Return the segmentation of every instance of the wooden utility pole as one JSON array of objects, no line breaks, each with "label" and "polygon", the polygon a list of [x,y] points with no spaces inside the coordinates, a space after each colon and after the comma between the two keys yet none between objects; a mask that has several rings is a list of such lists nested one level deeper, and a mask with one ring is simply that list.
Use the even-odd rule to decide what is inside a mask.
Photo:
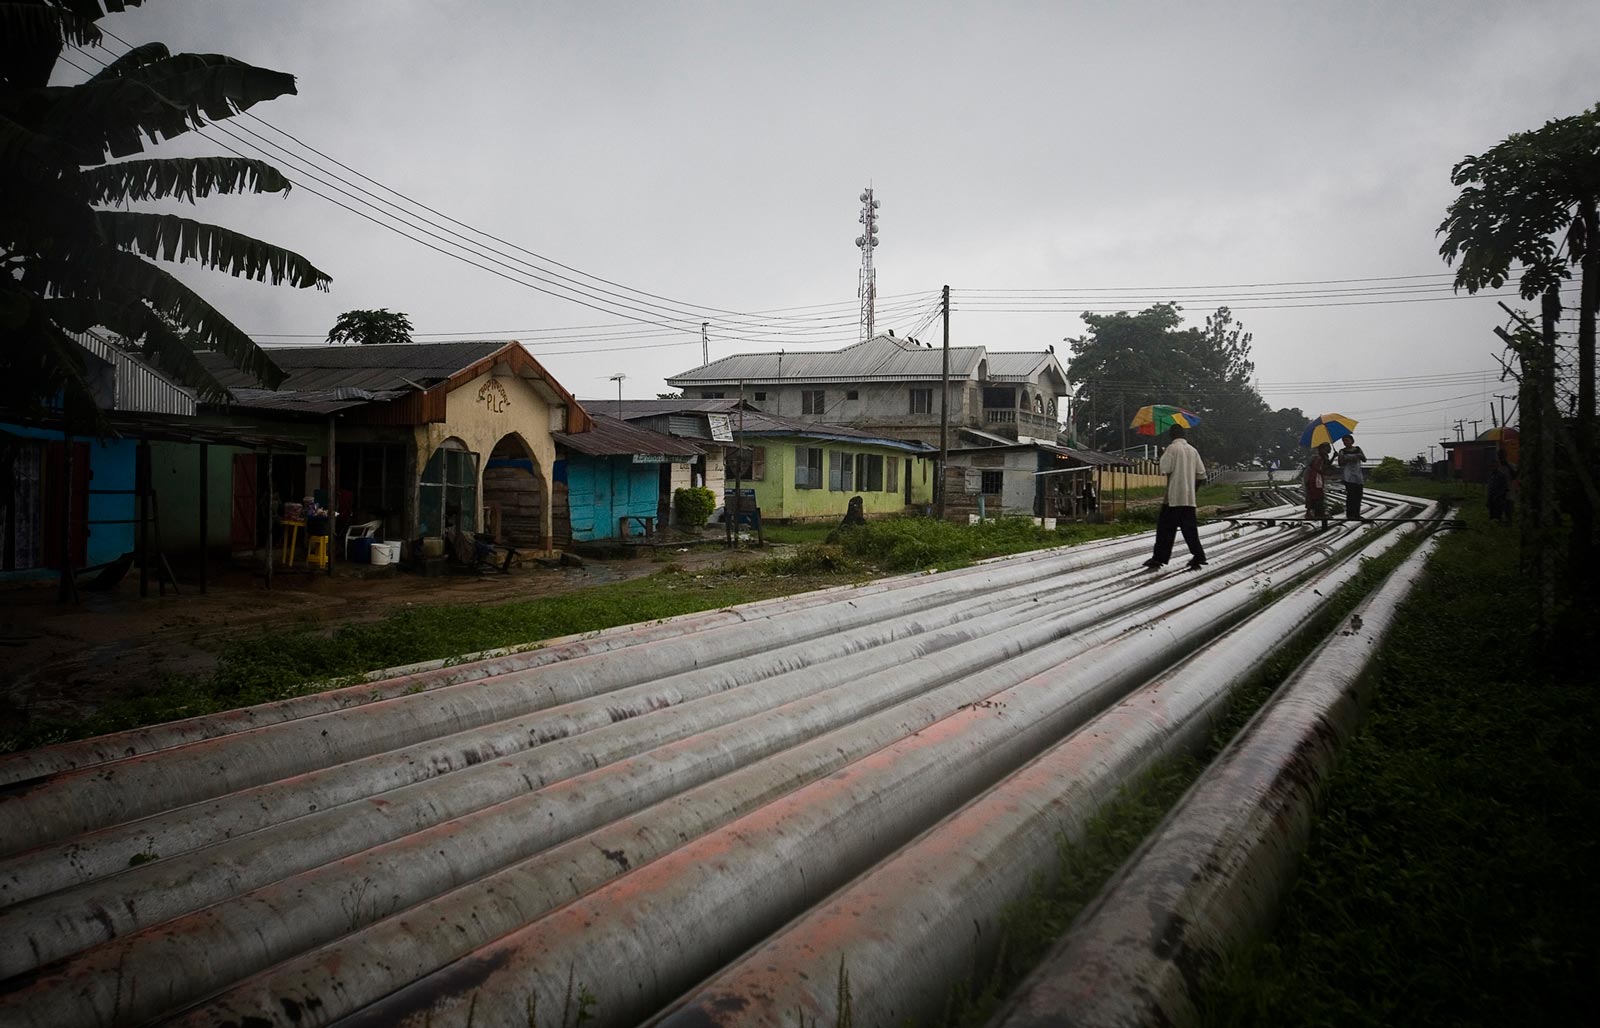
[{"label": "wooden utility pole", "polygon": [[944,284],[942,291],[943,340],[942,353],[940,448],[940,455],[935,485],[937,518],[942,521],[946,514],[946,479],[948,460],[949,355],[950,337],[950,287]]}]

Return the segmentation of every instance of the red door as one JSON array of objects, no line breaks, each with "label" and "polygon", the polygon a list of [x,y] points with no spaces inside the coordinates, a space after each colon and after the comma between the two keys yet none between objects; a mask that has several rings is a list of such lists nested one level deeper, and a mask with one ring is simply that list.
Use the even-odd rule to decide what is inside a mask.
[{"label": "red door", "polygon": [[[46,567],[60,569],[63,501],[63,480],[66,473],[63,442],[53,441],[45,445],[41,490],[40,563]],[[71,454],[71,510],[68,522],[68,555],[73,569],[86,566],[88,493],[90,480],[90,449],[88,443],[74,442]]]},{"label": "red door", "polygon": [[257,457],[252,454],[234,454],[232,465],[232,494],[231,549],[235,552],[255,550],[257,543],[258,493],[257,478],[258,474]]}]

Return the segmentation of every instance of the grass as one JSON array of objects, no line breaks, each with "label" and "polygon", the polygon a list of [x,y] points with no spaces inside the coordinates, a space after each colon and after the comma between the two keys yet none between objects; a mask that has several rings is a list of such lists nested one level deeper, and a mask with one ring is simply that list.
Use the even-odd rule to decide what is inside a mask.
[{"label": "grass", "polygon": [[1600,697],[1586,659],[1594,640],[1577,640],[1563,654],[1538,653],[1529,588],[1517,572],[1515,531],[1488,523],[1482,501],[1469,500],[1462,509],[1470,530],[1447,535],[1381,655],[1374,706],[1332,779],[1328,800],[1274,935],[1233,956],[1210,977],[1204,996],[1206,1023],[1314,1026],[1585,1024],[1594,1016],[1591,989],[1600,953],[1594,941],[1600,894],[1592,873],[1600,860],[1600,808],[1595,799]]},{"label": "grass", "polygon": [[0,733],[0,753],[282,699],[353,682],[366,671],[516,645],[624,624],[658,619],[851,581],[848,569],[764,574],[727,568],[693,575],[673,566],[641,579],[603,585],[554,596],[497,605],[459,604],[411,608],[374,622],[345,625],[332,631],[311,619],[294,628],[244,637],[224,644],[215,671],[209,676],[170,676],[152,688],[112,702],[86,718],[69,721],[34,718]]},{"label": "grass", "polygon": [[688,574],[672,564],[645,578],[594,587],[543,598],[492,605],[471,603],[410,608],[372,622],[329,628],[311,616],[293,628],[237,638],[222,645],[215,670],[207,676],[174,676],[110,702],[88,716],[69,720],[37,718],[7,725],[0,734],[2,753],[277,700],[355,682],[367,671],[530,643],[560,636],[667,617],[931,567],[953,568],[981,559],[1142,530],[1141,524],[1069,525],[1048,533],[1027,519],[1004,519],[970,527],[917,518],[883,520],[839,533],[835,544],[811,543],[762,561]]}]

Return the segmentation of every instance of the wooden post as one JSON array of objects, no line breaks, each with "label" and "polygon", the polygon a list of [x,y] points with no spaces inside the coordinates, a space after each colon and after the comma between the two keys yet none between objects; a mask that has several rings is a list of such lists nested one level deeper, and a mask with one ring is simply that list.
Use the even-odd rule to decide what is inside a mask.
[{"label": "wooden post", "polygon": [[203,595],[207,593],[208,585],[208,565],[209,549],[208,526],[209,485],[208,474],[208,444],[201,442],[199,446],[199,510],[198,514],[200,543],[200,591]]},{"label": "wooden post", "polygon": [[139,590],[141,598],[148,598],[148,578],[149,550],[147,536],[149,508],[150,457],[147,440],[141,437],[136,450],[136,488],[139,512],[138,518],[136,548],[140,567]]},{"label": "wooden post", "polygon": [[266,481],[267,487],[263,492],[262,504],[266,534],[265,559],[265,587],[270,590],[272,581],[274,560],[273,515],[273,495],[272,450],[269,444],[266,455]]},{"label": "wooden post", "polygon": [[935,481],[937,518],[941,521],[945,520],[947,484],[945,480],[948,462],[949,353],[950,333],[950,288],[946,284],[942,289],[943,338],[942,351],[940,451],[938,470]]},{"label": "wooden post", "polygon": [[327,526],[328,530],[325,569],[327,575],[331,576],[333,570],[337,519],[338,494],[336,470],[336,430],[334,416],[330,415],[328,420],[327,455],[324,463],[327,486],[328,504]]},{"label": "wooden post", "polygon": [[60,574],[58,585],[58,602],[76,601],[77,595],[71,560],[72,488],[73,464],[72,460],[73,444],[69,417],[64,408],[62,426],[63,438],[62,483],[61,487],[62,509],[60,529],[61,537],[59,550]]}]

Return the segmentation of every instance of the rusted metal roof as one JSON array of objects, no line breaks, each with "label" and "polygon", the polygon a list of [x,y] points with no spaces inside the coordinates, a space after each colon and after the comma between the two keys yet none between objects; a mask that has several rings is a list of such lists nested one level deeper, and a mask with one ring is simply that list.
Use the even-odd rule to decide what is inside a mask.
[{"label": "rusted metal roof", "polygon": [[704,453],[702,448],[683,439],[652,431],[603,414],[596,414],[591,411],[593,426],[590,431],[579,433],[553,433],[552,437],[558,446],[590,456],[613,456],[634,454],[679,457],[687,461]]},{"label": "rusted metal roof", "polygon": [[677,399],[632,400],[598,399],[586,399],[578,401],[592,413],[601,413],[626,420],[663,414],[684,413],[724,413],[736,410],[739,404],[737,398],[683,398]]},{"label": "rusted metal roof", "polygon": [[[776,353],[736,354],[666,379],[674,387],[723,385],[825,382],[938,380],[942,375],[943,351],[887,336],[881,336],[835,351],[820,353]],[[952,347],[950,351],[950,376],[963,380],[975,376],[986,353],[982,347]]]}]

